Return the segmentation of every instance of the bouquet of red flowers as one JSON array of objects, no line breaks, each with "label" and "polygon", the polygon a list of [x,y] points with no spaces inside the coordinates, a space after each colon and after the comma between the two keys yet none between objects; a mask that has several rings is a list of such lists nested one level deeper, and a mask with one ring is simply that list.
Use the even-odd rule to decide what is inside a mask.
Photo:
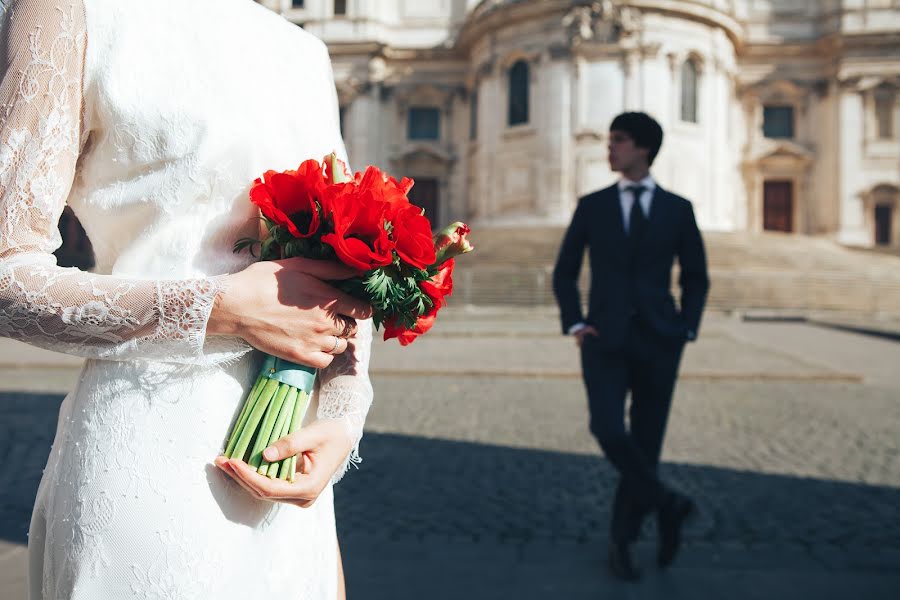
[{"label": "bouquet of red flowers", "polygon": [[[374,327],[384,327],[384,339],[396,338],[405,346],[430,329],[437,313],[451,293],[454,256],[473,250],[466,237],[470,228],[457,221],[433,236],[432,226],[421,208],[409,202],[407,194],[415,182],[405,177],[399,182],[372,166],[352,177],[333,152],[322,161],[306,160],[295,171],[267,172],[250,189],[250,200],[260,208],[267,231],[263,239],[244,238],[235,243],[235,251],[258,247],[260,261],[297,257],[338,260],[361,273],[357,277],[334,283],[336,287],[372,305]],[[244,403],[226,447],[225,456],[243,460],[267,477],[294,480],[297,456],[270,464],[262,458],[262,451],[275,441],[297,430],[305,415],[316,374],[314,368],[267,356],[256,382]]]}]

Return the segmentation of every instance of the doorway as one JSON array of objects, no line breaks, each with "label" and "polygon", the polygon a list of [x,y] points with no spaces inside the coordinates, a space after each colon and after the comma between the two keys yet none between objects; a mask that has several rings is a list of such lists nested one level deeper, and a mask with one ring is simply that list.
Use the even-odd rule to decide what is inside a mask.
[{"label": "doorway", "polygon": [[438,186],[438,180],[435,178],[424,178],[414,178],[414,184],[408,195],[410,202],[425,209],[425,215],[432,224],[433,229],[441,228],[439,209]]},{"label": "doorway", "polygon": [[885,204],[875,205],[875,244],[887,246],[891,244],[892,240],[892,230],[893,206]]},{"label": "doorway", "polygon": [[769,231],[793,232],[793,185],[791,181],[764,181],[764,230]]}]

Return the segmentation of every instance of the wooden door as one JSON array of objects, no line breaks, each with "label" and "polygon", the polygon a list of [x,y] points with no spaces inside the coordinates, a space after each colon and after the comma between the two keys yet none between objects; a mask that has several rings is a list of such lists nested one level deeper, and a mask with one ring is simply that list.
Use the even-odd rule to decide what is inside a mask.
[{"label": "wooden door", "polygon": [[893,207],[889,205],[875,205],[875,243],[878,245],[890,245],[892,240],[892,230]]},{"label": "wooden door", "polygon": [[793,205],[792,182],[788,181],[765,181],[764,186],[764,230],[770,231],[793,232]]},{"label": "wooden door", "polygon": [[442,225],[439,219],[438,179],[433,178],[426,178],[414,178],[415,183],[408,195],[411,202],[425,209],[425,215],[430,221],[434,229],[440,228]]}]

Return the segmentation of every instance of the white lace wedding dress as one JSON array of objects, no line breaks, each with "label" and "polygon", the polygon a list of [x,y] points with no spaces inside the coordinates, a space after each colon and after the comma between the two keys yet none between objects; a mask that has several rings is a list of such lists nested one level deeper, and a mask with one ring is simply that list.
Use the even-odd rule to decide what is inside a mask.
[{"label": "white lace wedding dress", "polygon": [[[336,538],[331,485],[311,509],[256,501],[211,465],[255,376],[260,357],[238,339],[205,335],[205,325],[223,274],[243,269],[253,258],[232,253],[233,241],[256,232],[255,210],[246,198],[250,182],[266,169],[283,170],[335,150],[342,154],[335,89],[326,48],[320,41],[250,0],[15,0],[3,3],[0,105],[0,335],[87,358],[77,385],[62,404],[55,442],[38,492],[29,539],[31,599],[165,599],[332,598],[336,595]],[[307,418],[342,418],[358,441],[373,392],[367,374],[371,326],[363,322],[357,349],[320,374],[320,387]],[[92,273],[57,267],[51,254],[60,242],[56,224],[66,202],[74,209],[93,243],[98,268]]]}]

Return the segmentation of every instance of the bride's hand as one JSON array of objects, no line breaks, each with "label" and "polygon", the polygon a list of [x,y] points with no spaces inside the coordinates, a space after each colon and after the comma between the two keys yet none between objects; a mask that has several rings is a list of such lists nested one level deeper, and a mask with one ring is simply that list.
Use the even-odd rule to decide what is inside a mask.
[{"label": "bride's hand", "polygon": [[336,262],[293,258],[282,260],[257,262],[240,272],[226,276],[225,291],[218,295],[208,321],[207,332],[212,335],[221,334],[239,336],[259,350],[287,360],[317,368],[326,368],[333,359],[347,348],[347,338],[356,334],[356,319],[366,319],[372,316],[372,307],[336,289],[323,281],[345,279],[359,274]]},{"label": "bride's hand", "polygon": [[274,462],[297,454],[297,471],[294,482],[267,478],[240,460],[220,456],[215,459],[215,464],[229,475],[257,499],[293,504],[304,508],[312,505],[330,481],[337,470],[346,459],[352,448],[352,442],[345,423],[341,420],[324,419],[316,421],[294,433],[282,438],[267,448],[263,455],[266,460]]}]

